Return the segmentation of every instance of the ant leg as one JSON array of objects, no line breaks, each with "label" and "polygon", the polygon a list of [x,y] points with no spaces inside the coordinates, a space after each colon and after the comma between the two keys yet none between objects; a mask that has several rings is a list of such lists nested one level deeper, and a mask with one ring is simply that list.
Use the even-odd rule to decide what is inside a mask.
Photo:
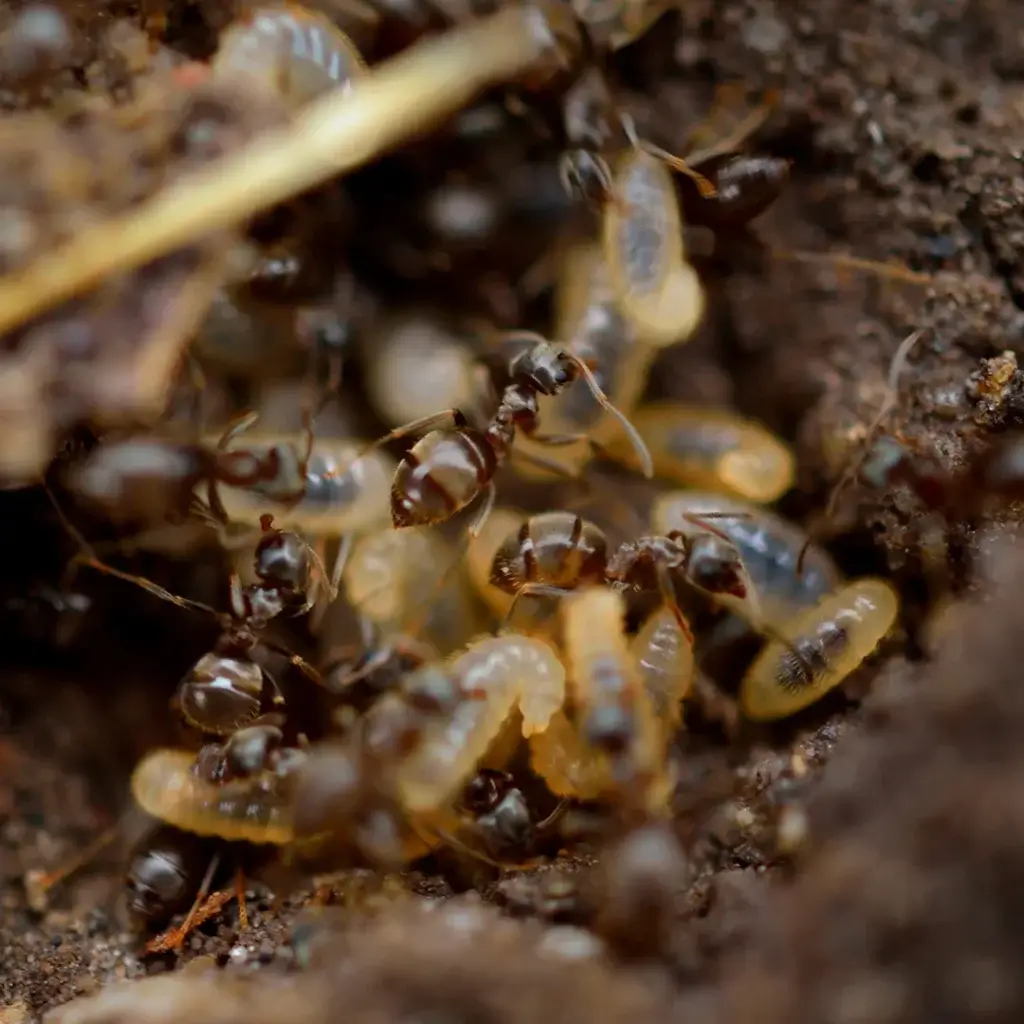
[{"label": "ant leg", "polygon": [[216,446],[219,451],[226,451],[233,440],[252,427],[259,417],[259,411],[251,410],[245,413],[241,414],[227,425]]},{"label": "ant leg", "polygon": [[[900,379],[908,356],[924,332],[917,330],[908,335],[897,348],[890,362],[886,383],[886,392],[878,410],[863,438],[858,456],[849,462],[830,492],[821,521],[827,523],[833,516],[842,493],[862,469],[875,436],[885,419],[898,403]],[[796,569],[798,578],[802,577],[805,558],[810,547],[816,538],[816,530],[810,530],[797,558]]]},{"label": "ant leg", "polygon": [[[279,684],[274,676],[264,668],[263,671],[264,685],[270,696],[270,703],[275,707],[282,707],[285,703],[285,699]],[[257,724],[255,722],[250,724]]]},{"label": "ant leg", "polygon": [[242,867],[238,866],[236,870],[235,883],[235,894],[238,907],[239,927],[239,931],[243,932],[248,930],[248,921],[245,886],[245,874]]},{"label": "ant leg", "polygon": [[77,574],[77,565],[84,565],[111,576],[134,584],[162,599],[185,609],[200,610],[215,615],[216,611],[206,604],[175,595],[147,578],[131,574],[114,568],[101,561],[96,555],[93,547],[67,516],[48,483],[42,479],[42,486],[63,527],[81,549],[70,561],[62,578],[62,590],[71,584]]},{"label": "ant leg", "polygon": [[462,413],[456,409],[448,409],[422,417],[396,428],[364,447],[352,461],[353,465],[372,452],[393,441],[415,434],[448,427],[458,429],[468,426],[468,422]]},{"label": "ant leg", "polygon": [[636,148],[665,163],[672,169],[693,180],[702,198],[713,198],[718,194],[715,185],[692,167],[691,163],[655,145],[640,138],[633,119],[630,115],[620,112],[619,117],[620,123],[629,142]]},{"label": "ant leg", "polygon": [[291,665],[297,668],[312,681],[321,687],[325,687],[325,683],[319,672],[308,661],[285,646],[275,641],[262,639],[260,643],[268,649],[285,657]]},{"label": "ant leg", "polygon": [[534,826],[534,833],[541,836],[550,831],[558,824],[568,811],[571,801],[566,797],[562,797],[551,813]]},{"label": "ant leg", "polygon": [[478,537],[483,527],[493,510],[495,504],[497,493],[497,489],[492,479],[487,485],[486,490],[486,495],[480,511],[468,530],[468,537],[470,541]]},{"label": "ant leg", "polygon": [[668,570],[663,564],[658,563],[656,570],[659,589],[663,601],[673,614],[677,624],[690,647],[694,647],[695,639],[690,626],[679,605]]},{"label": "ant leg", "polygon": [[511,623],[516,606],[522,596],[541,596],[562,597],[573,592],[569,589],[546,584],[534,583],[526,583],[517,590],[498,630],[508,629]]},{"label": "ant leg", "polygon": [[[761,102],[736,124],[732,130],[706,146],[697,148],[689,153],[689,159],[692,164],[704,163],[716,157],[734,152],[756,131],[764,124],[778,103],[780,94],[778,89],[767,89],[763,95]],[[723,97],[727,97],[730,92],[735,94],[737,90],[726,85],[719,88],[718,97],[714,106],[719,108],[719,113],[724,107]],[[691,134],[691,138],[700,132],[702,126],[698,125]],[[711,116],[716,112],[712,109]]]},{"label": "ant leg", "polygon": [[116,837],[121,824],[120,820],[104,830],[80,851],[62,865],[48,872],[37,869],[28,870],[24,878],[24,884],[27,900],[31,910],[42,913],[46,908],[47,896],[51,889],[75,873],[93,858]]}]

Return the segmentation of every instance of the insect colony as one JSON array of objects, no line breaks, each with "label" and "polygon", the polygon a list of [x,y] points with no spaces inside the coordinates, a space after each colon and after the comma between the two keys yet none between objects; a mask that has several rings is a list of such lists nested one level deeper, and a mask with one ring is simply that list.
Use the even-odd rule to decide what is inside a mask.
[{"label": "insect colony", "polygon": [[[233,418],[222,431],[184,437],[182,425],[98,431],[98,445],[60,465],[58,485],[70,524],[84,506],[124,523],[199,522],[244,551],[217,642],[183,677],[173,706],[197,739],[192,749],[155,749],[136,766],[130,786],[138,806],[164,823],[135,853],[128,872],[132,909],[159,926],[212,881],[211,849],[239,843],[393,870],[443,848],[497,867],[521,864],[559,844],[558,828],[571,807],[595,810],[609,836],[671,818],[685,708],[709,692],[696,684],[710,655],[754,638],[762,645],[744,669],[711,685],[730,735],[746,720],[766,723],[796,714],[836,688],[875,651],[898,617],[897,594],[883,579],[844,580],[828,553],[768,507],[794,484],[795,460],[783,441],[732,411],[644,400],[650,370],[662,349],[687,342],[704,316],[706,295],[686,248],[686,225],[699,223],[724,237],[742,235],[785,186],[787,162],[741,150],[770,107],[752,105],[712,142],[677,156],[644,137],[611,88],[616,50],[637,41],[668,8],[655,0],[599,4],[553,0],[487,12],[422,5],[354,7],[347,22],[291,4],[255,8],[225,29],[212,62],[174,75],[174,87],[196,95],[240,83],[294,125],[295,154],[252,156],[248,200],[228,165],[219,179],[196,177],[192,204],[238,226],[229,257],[201,267],[203,315],[180,327],[168,394],[216,398]],[[197,238],[200,215],[171,216],[185,189],[135,212],[153,231],[91,257],[106,263],[0,280],[0,313],[10,327],[118,270],[125,271]],[[379,140],[358,157],[307,158],[305,129],[339,99],[355,139],[361,110],[385,124]],[[435,109],[419,126],[400,112],[396,84],[440,64],[467,81],[435,90]],[[289,723],[289,696],[304,686],[322,691],[335,708],[323,737],[311,743]],[[275,377],[295,379],[292,434],[267,430],[260,405]],[[320,424],[351,401],[367,402],[387,433],[334,436]],[[196,604],[105,562],[84,542],[79,560],[190,607]],[[435,134],[344,179],[333,177],[393,147],[434,119]],[[331,616],[342,605],[359,621],[359,644],[336,644]],[[320,654],[301,658],[273,632],[286,617]],[[504,497],[526,486],[563,502],[521,510]],[[594,470],[601,463],[642,488],[634,502]],[[334,241],[359,236],[362,256],[349,266]],[[159,940],[175,946],[196,917]],[[70,248],[53,256],[49,267],[71,267]],[[361,207],[380,219],[359,234]]]}]

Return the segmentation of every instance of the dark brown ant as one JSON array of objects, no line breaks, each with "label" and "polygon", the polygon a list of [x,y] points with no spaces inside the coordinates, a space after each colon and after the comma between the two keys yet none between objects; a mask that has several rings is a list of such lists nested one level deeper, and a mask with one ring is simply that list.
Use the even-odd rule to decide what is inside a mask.
[{"label": "dark brown ant", "polygon": [[253,658],[257,648],[263,646],[286,654],[292,662],[319,680],[318,674],[301,659],[267,640],[263,635],[272,620],[285,612],[301,615],[311,607],[307,598],[310,567],[308,546],[297,534],[274,529],[271,516],[264,516],[261,521],[262,535],[255,550],[254,567],[258,582],[243,587],[235,573],[231,577],[230,614],[222,619],[224,631],[211,652],[203,656],[188,672],[179,686],[175,702],[187,722],[207,733],[229,735],[258,716],[263,707],[263,699],[268,688],[274,705],[284,704],[276,683]]},{"label": "dark brown ant", "polygon": [[125,875],[125,886],[128,911],[133,920],[147,927],[162,926],[176,914],[188,910],[216,853],[209,840],[167,825],[161,825],[149,831],[137,842],[130,855]]},{"label": "dark brown ant", "polygon": [[527,860],[537,844],[538,829],[524,794],[515,784],[513,777],[505,772],[486,768],[480,770],[466,785],[461,802],[473,818],[465,831],[471,833],[473,843],[499,864]]},{"label": "dark brown ant", "polygon": [[232,487],[256,491],[268,501],[286,507],[299,503],[311,491],[326,491],[331,482],[327,474],[310,474],[309,466],[314,444],[311,412],[305,409],[302,445],[287,441],[228,449],[232,442],[256,421],[257,413],[248,413],[229,425],[215,446],[199,443],[181,443],[158,437],[137,437],[102,444],[72,476],[71,489],[120,519],[144,518],[151,521],[175,516],[183,518],[195,509],[195,488],[204,484],[209,508],[217,522],[224,523],[229,519],[218,496],[218,487]]},{"label": "dark brown ant", "polygon": [[230,576],[230,613],[222,614],[204,603],[181,597],[143,577],[119,570],[96,558],[91,547],[65,515],[48,487],[47,490],[59,516],[82,550],[74,561],[131,583],[179,607],[204,611],[218,617],[223,631],[211,651],[200,658],[182,679],[173,702],[188,723],[208,734],[227,736],[258,717],[268,695],[272,705],[280,707],[285,702],[274,679],[257,663],[256,654],[260,647],[284,655],[288,660],[321,686],[323,682],[315,669],[299,656],[264,635],[272,620],[285,613],[301,615],[310,609],[310,549],[300,535],[275,528],[271,514],[260,517],[261,535],[254,553],[254,571],[258,582],[243,586],[236,572]]},{"label": "dark brown ant", "polygon": [[[661,536],[646,536],[626,542],[609,554],[606,534],[594,524],[571,512],[551,512],[533,516],[498,551],[492,563],[490,583],[517,598],[526,594],[561,594],[589,583],[606,583],[627,590],[660,593],[688,638],[693,637],[675,597],[675,583],[682,580],[708,594],[726,596],[751,603],[757,600],[739,550],[729,537],[705,520],[715,514],[683,516],[694,531],[675,530]],[[759,618],[755,605],[754,620]],[[515,601],[506,618],[510,618]]]},{"label": "dark brown ant", "polygon": [[[484,430],[473,429],[459,410],[445,410],[395,429],[364,451],[364,455],[386,443],[447,422],[451,425],[432,429],[411,448],[396,470],[391,493],[392,520],[396,528],[446,522],[486,490],[488,495],[481,514],[471,528],[471,536],[475,536],[492,508],[495,496],[494,477],[507,458],[518,430],[539,443],[557,446],[585,440],[600,451],[600,446],[585,434],[547,436],[539,434],[538,396],[556,396],[578,379],[584,379],[601,405],[622,423],[641,462],[644,475],[649,478],[654,474],[651,459],[645,443],[623,414],[608,401],[585,362],[571,352],[529,332],[517,332],[511,338],[524,340],[528,345],[508,362],[508,382],[496,412]],[[530,458],[541,461],[546,468],[562,472],[562,467],[531,454]]]}]

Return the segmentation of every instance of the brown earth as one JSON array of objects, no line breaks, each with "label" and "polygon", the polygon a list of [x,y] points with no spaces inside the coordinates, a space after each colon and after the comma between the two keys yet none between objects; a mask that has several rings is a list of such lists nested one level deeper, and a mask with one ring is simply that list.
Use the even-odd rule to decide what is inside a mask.
[{"label": "brown earth", "polygon": [[[872,694],[860,708],[840,704],[729,751],[719,739],[693,745],[691,802],[684,793],[677,823],[687,851],[686,880],[654,961],[630,962],[613,933],[589,931],[603,897],[581,855],[480,886],[488,908],[434,876],[338,879],[317,891],[283,877],[251,894],[249,931],[239,936],[234,905],[192,937],[181,960],[200,966],[123,990],[110,983],[174,968],[173,957],[142,959],[119,900],[126,840],[121,837],[33,912],[22,883],[29,872],[62,864],[126,811],[126,775],[142,750],[172,735],[165,704],[183,665],[207,648],[209,629],[145,596],[125,608],[114,587],[100,586],[77,641],[60,653],[45,600],[18,607],[40,567],[56,572],[66,553],[43,500],[5,493],[3,639],[7,650],[0,685],[0,1022],[28,1021],[83,994],[94,998],[63,1011],[61,1021],[327,1021],[343,1006],[352,1021],[620,1020],[897,1022],[1011,1020],[1021,1011],[1017,780],[1022,707],[1015,674],[1020,562],[1012,531],[949,530],[940,578],[969,583],[977,607],[955,608],[923,627],[944,587],[934,579],[935,520],[909,491],[854,484],[833,523],[837,553],[850,573],[889,571],[904,590],[915,662],[896,654],[863,677]],[[796,446],[802,478],[785,509],[812,522],[883,398],[888,365],[901,339],[919,330],[889,429],[914,453],[950,470],[963,466],[995,432],[1021,424],[1024,402],[1014,354],[1024,343],[1024,176],[1024,39],[1013,0],[687,2],[621,62],[641,126],[666,147],[677,145],[725,79],[780,89],[779,108],[758,139],[764,150],[793,160],[791,187],[758,224],[758,235],[776,253],[747,270],[714,276],[708,322],[691,344],[669,353],[655,392],[731,405],[765,420]],[[902,264],[933,279],[920,285],[787,258],[786,253],[828,251]],[[793,862],[776,855],[782,808],[811,838]]]}]

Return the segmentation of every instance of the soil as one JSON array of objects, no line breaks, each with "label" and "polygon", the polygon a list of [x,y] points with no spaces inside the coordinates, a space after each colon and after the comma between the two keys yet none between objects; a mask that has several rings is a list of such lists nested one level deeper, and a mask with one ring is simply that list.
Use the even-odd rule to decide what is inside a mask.
[{"label": "soil", "polygon": [[[682,859],[652,872],[615,918],[615,882],[603,881],[592,851],[566,853],[543,866],[465,883],[427,871],[386,878],[352,872],[314,884],[281,870],[252,885],[244,934],[233,903],[192,935],[181,954],[146,957],[123,912],[121,876],[134,823],[125,785],[132,764],[151,745],[174,738],[166,702],[184,668],[208,647],[212,627],[145,595],[126,604],[111,580],[89,589],[89,609],[58,608],[37,580],[55,579],[70,550],[43,497],[4,493],[2,638],[6,652],[0,692],[0,1022],[63,1021],[328,1022],[344,1008],[351,1021],[826,1021],[838,1024],[1017,1019],[1024,1007],[1020,970],[1019,741],[1024,713],[1016,677],[1016,606],[1024,577],[1015,505],[999,509],[987,523],[946,523],[905,487],[851,482],[829,522],[820,522],[827,498],[885,398],[889,365],[901,340],[918,331],[884,432],[945,472],[964,468],[992,437],[1024,419],[1024,381],[1016,361],[1024,342],[1024,42],[1015,0],[786,0],[688,0],[620,61],[639,124],[657,143],[676,148],[726,80],[778,91],[778,105],[757,147],[793,161],[789,188],[756,225],[763,246],[748,267],[709,265],[710,312],[696,339],[666,353],[652,393],[726,404],[763,420],[795,445],[801,476],[783,509],[828,534],[845,571],[891,575],[905,596],[905,632],[855,680],[866,700],[828,700],[814,713],[727,745],[714,731],[693,737],[674,821]],[[25,882],[68,861],[111,824],[125,819],[116,839],[32,908]],[[918,283],[797,257],[830,251],[901,265],[929,278]],[[630,920],[631,905],[658,907],[658,942],[635,944],[652,919]],[[174,590],[205,594],[220,567],[199,567]],[[205,2],[184,20],[199,34],[224,14],[202,18]],[[106,18],[133,12],[96,4]]]}]

